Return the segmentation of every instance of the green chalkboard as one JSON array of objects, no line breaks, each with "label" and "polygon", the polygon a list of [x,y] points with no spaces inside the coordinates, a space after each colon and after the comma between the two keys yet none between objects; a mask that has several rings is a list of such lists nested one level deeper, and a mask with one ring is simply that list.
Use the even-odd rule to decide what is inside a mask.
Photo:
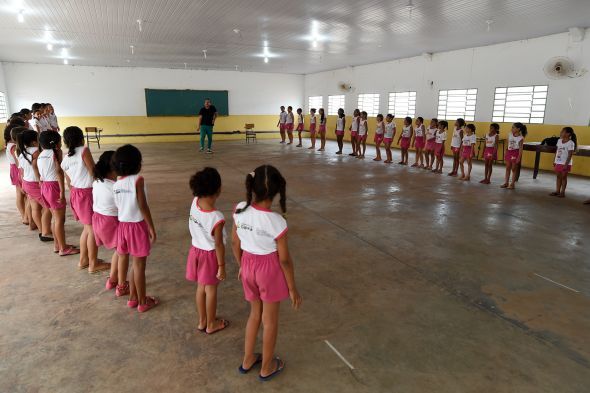
[{"label": "green chalkboard", "polygon": [[228,91],[200,90],[180,90],[158,89],[145,89],[146,111],[148,117],[153,116],[197,116],[206,98],[210,98],[220,115],[224,116],[229,115],[228,98]]}]

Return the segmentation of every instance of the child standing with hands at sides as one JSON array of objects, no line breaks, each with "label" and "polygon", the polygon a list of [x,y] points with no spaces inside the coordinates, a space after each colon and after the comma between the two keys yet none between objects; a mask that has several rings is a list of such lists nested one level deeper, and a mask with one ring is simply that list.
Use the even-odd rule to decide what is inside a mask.
[{"label": "child standing with hands at sides", "polygon": [[425,135],[426,140],[425,149],[426,164],[424,169],[431,170],[434,163],[434,153],[436,141],[435,137],[438,126],[438,119],[434,118],[430,122],[429,128],[426,130]]},{"label": "child standing with hands at sides", "polygon": [[[412,123],[412,119],[409,117],[405,117],[404,122],[404,126],[402,132],[399,137],[397,143],[401,148],[401,161],[397,164],[404,165],[408,165],[408,150],[410,146],[410,142],[412,138],[413,132]],[[401,140],[401,145],[399,144]]]},{"label": "child standing with hands at sides", "polygon": [[319,113],[320,119],[319,132],[321,140],[321,145],[318,151],[324,151],[325,149],[326,137],[326,129],[327,119],[323,108],[319,108]]},{"label": "child standing with hands at sides", "polygon": [[189,184],[194,196],[190,209],[188,223],[192,239],[192,243],[187,260],[186,275],[187,280],[197,282],[196,303],[199,319],[197,330],[209,334],[214,334],[228,327],[230,322],[216,317],[217,299],[217,290],[219,282],[224,280],[226,276],[225,267],[225,234],[224,227],[225,221],[223,213],[215,209],[215,204],[221,192],[221,178],[217,170],[213,168],[207,167],[191,176]]},{"label": "child standing with hands at sides", "polygon": [[22,183],[18,165],[17,145],[16,141],[19,134],[28,129],[22,126],[16,127],[8,125],[5,130],[5,142],[6,148],[5,152],[7,160],[9,164],[9,172],[11,183],[15,188],[16,192],[16,205],[21,217],[21,221],[23,225],[30,225],[26,212],[25,206],[26,196],[22,188]]},{"label": "child standing with hands at sides", "polygon": [[[475,152],[475,146],[477,139],[475,134],[476,128],[474,124],[468,124],[466,127],[466,135],[463,137],[462,142],[460,163],[461,175],[460,180],[470,181],[470,176],[472,169],[472,158]],[[464,165],[465,160],[468,162],[468,170],[467,175],[465,174]]]},{"label": "child standing with hands at sides", "polygon": [[[506,166],[505,181],[500,188],[515,189],[516,176],[517,170],[522,158],[524,138],[527,133],[527,129],[525,125],[519,122],[513,124],[509,137],[507,149],[505,155]],[[512,180],[510,183],[510,176],[512,172]]]},{"label": "child standing with hands at sides", "polygon": [[[116,288],[119,280],[117,245],[117,231],[119,223],[118,218],[118,210],[114,200],[113,186],[117,178],[117,176],[112,166],[112,159],[114,155],[115,151],[105,151],[100,157],[94,168],[94,181],[92,186],[93,192],[93,206],[92,225],[97,247],[103,246],[109,250],[114,250],[111,260],[110,269],[110,273],[105,284],[106,290],[111,290]],[[126,282],[126,277],[127,271],[122,272],[122,282]],[[116,297],[122,295],[116,290]]]},{"label": "child standing with hands at sides", "polygon": [[303,109],[299,108],[297,109],[298,121],[297,127],[299,143],[296,147],[302,147],[302,133],[304,129],[304,118],[302,114],[302,110]]},{"label": "child standing with hands at sides", "polygon": [[392,163],[392,156],[391,145],[395,136],[396,132],[396,126],[394,121],[394,115],[388,114],[386,117],[386,122],[384,128],[384,140],[383,138],[387,159],[383,162],[387,164]]},{"label": "child standing with hands at sides", "polygon": [[497,160],[497,154],[499,135],[499,125],[496,123],[491,123],[490,126],[489,131],[485,138],[486,138],[486,143],[484,151],[485,171],[485,178],[479,183],[486,184],[490,184],[494,161]]},{"label": "child standing with hands at sides", "polygon": [[365,159],[366,145],[367,133],[368,129],[367,118],[367,112],[362,110],[361,114],[361,118],[359,122],[358,128],[357,143],[357,158],[361,159]]},{"label": "child standing with hands at sides", "polygon": [[435,173],[442,174],[442,170],[444,163],[445,146],[447,137],[448,122],[443,120],[438,122],[438,129],[435,135],[435,145],[434,152],[436,159],[436,165],[433,171]]},{"label": "child standing with hands at sides", "polygon": [[[150,253],[152,244],[156,242],[156,233],[146,195],[144,179],[139,175],[142,165],[142,156],[140,151],[134,146],[128,144],[117,149],[113,157],[112,164],[118,176],[117,180],[113,186],[114,199],[118,212],[119,225],[117,231],[117,243],[119,282],[116,289],[122,297],[126,292],[130,294],[127,304],[128,308],[137,308],[140,313],[146,312],[159,304],[159,300],[155,297],[146,295],[146,286],[145,273],[147,258]],[[133,259],[133,266],[131,274],[130,287],[124,280],[128,267],[130,254]]]},{"label": "child standing with hands at sides", "polygon": [[574,132],[571,127],[564,127],[560,134],[560,138],[557,143],[557,148],[554,163],[554,169],[556,173],[556,191],[549,195],[564,198],[567,185],[567,178],[568,174],[571,170],[573,162],[572,156],[576,148],[575,142],[571,139]]},{"label": "child standing with hands at sides", "polygon": [[374,140],[376,148],[376,158],[372,159],[375,161],[381,161],[381,153],[380,146],[384,139],[385,128],[383,115],[382,114],[378,114],[376,119],[377,121],[377,127],[376,127]]},{"label": "child standing with hands at sides", "polygon": [[84,146],[84,136],[82,131],[79,127],[71,126],[65,129],[63,135],[64,141],[69,150],[66,156],[62,159],[61,167],[65,173],[70,189],[70,203],[75,219],[84,225],[80,238],[80,261],[78,267],[82,269],[88,268],[89,273],[95,273],[111,268],[108,264],[98,260],[97,255],[97,249],[92,226],[93,205],[92,187],[94,179],[93,174],[95,164],[88,148]]},{"label": "child standing with hands at sides", "polygon": [[425,146],[425,128],[423,124],[423,117],[418,117],[415,122],[416,126],[414,129],[414,137],[412,143],[412,147],[415,147],[416,151],[416,155],[415,162],[411,167],[417,167],[424,168],[424,163],[423,150]]},{"label": "child standing with hands at sides", "polygon": [[[297,310],[303,301],[295,285],[293,262],[289,252],[287,237],[287,223],[281,215],[272,211],[271,207],[275,196],[280,195],[279,203],[284,216],[286,212],[286,181],[277,169],[268,165],[262,165],[246,177],[247,201],[238,204],[233,217],[232,244],[233,252],[239,266],[239,277],[242,282],[246,300],[250,303],[251,309],[246,328],[244,357],[238,372],[245,374],[251,371],[257,364],[261,364],[259,379],[265,381],[272,379],[284,369],[286,363],[274,355],[278,326],[280,302],[290,297],[293,307]],[[258,331],[262,321],[263,335],[262,354],[254,353]]]},{"label": "child standing with hands at sides", "polygon": [[459,167],[460,154],[460,150],[463,138],[465,122],[463,118],[458,118],[455,123],[455,127],[453,133],[451,143],[451,148],[453,155],[453,167],[452,171],[447,175],[451,176],[457,176]]},{"label": "child standing with hands at sides", "polygon": [[316,137],[316,125],[317,121],[316,114],[316,110],[317,109],[313,108],[310,111],[310,129],[309,127],[310,136],[312,144],[308,149],[315,149]]},{"label": "child standing with hands at sides", "polygon": [[288,106],[287,111],[287,115],[285,125],[285,130],[287,134],[289,141],[287,144],[290,145],[293,143],[293,136],[294,116],[292,110],[292,106]]},{"label": "child standing with hands at sides", "polygon": [[285,142],[285,125],[287,118],[287,113],[284,106],[280,106],[281,113],[280,111],[279,119],[277,125],[279,128],[280,133],[281,137],[281,142],[279,143],[284,144]]},{"label": "child standing with hands at sides", "polygon": [[59,253],[59,256],[65,256],[79,254],[80,250],[66,243],[65,232],[65,208],[66,210],[64,175],[63,171],[60,165],[62,161],[61,136],[56,132],[52,131],[42,132],[39,136],[39,140],[42,150],[37,158],[36,163],[41,182],[41,195],[45,205],[51,212],[54,222],[52,227],[55,240],[54,241],[55,247],[54,252]]},{"label": "child standing with hands at sides", "polygon": [[350,127],[351,137],[351,143],[353,152],[348,155],[352,156],[357,156],[358,149],[358,145],[357,140],[361,114],[359,109],[355,109],[353,115],[353,117],[352,122]]},{"label": "child standing with hands at sides", "polygon": [[337,142],[339,149],[336,153],[336,154],[341,155],[343,151],[343,143],[344,133],[346,122],[344,110],[343,108],[339,108],[338,111],[338,117],[336,122],[336,126],[335,133],[337,138]]}]

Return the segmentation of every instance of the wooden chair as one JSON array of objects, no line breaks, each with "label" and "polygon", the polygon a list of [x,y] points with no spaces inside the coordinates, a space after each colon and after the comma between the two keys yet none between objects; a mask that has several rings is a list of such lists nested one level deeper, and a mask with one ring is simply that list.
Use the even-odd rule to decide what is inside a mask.
[{"label": "wooden chair", "polygon": [[92,127],[86,127],[85,130],[86,134],[87,146],[90,146],[90,142],[92,141],[97,143],[99,150],[100,148],[100,142],[102,130],[102,128]]},{"label": "wooden chair", "polygon": [[254,124],[246,123],[244,127],[245,129],[246,139],[246,143],[250,143],[250,141],[254,141],[257,144],[256,133],[254,130]]}]

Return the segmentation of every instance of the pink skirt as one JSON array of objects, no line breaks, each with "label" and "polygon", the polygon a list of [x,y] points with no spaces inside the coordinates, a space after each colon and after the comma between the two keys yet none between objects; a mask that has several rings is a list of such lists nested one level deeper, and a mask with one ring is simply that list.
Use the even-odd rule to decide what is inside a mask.
[{"label": "pink skirt", "polygon": [[362,142],[367,140],[367,134],[363,134],[365,135],[357,135],[356,137],[357,141]]},{"label": "pink skirt", "polygon": [[45,181],[41,183],[41,195],[45,204],[49,209],[54,210],[64,209],[67,206],[65,201],[60,201],[60,187],[58,181]]},{"label": "pink skirt", "polygon": [[573,165],[567,165],[567,166],[563,164],[555,164],[554,169],[555,172],[558,173],[567,173],[571,172],[572,166]]},{"label": "pink skirt", "polygon": [[22,183],[22,188],[29,198],[33,200],[39,204],[43,207],[47,207],[42,197],[41,190],[39,182],[31,182],[23,180]]},{"label": "pink skirt", "polygon": [[319,133],[321,134],[325,134],[326,130],[326,125],[320,125],[319,128]]},{"label": "pink skirt", "polygon": [[10,176],[11,184],[19,188],[22,188],[22,183],[19,170],[16,164],[10,164]]},{"label": "pink skirt", "polygon": [[201,285],[216,285],[220,282],[217,278],[218,265],[217,260],[216,250],[207,251],[191,246],[187,259],[186,272],[186,278],[187,280],[196,282]]},{"label": "pink skirt", "polygon": [[316,131],[316,125],[314,124],[310,124],[309,131],[312,135],[315,135]]},{"label": "pink skirt", "polygon": [[70,191],[70,203],[75,219],[85,225],[92,225],[93,205],[93,201],[92,188],[78,188],[72,187]]},{"label": "pink skirt", "polygon": [[358,132],[356,131],[351,131],[351,138],[355,138],[355,140],[358,135]]},{"label": "pink skirt", "polygon": [[458,154],[460,151],[460,147],[451,147],[451,151],[455,154]]},{"label": "pink skirt", "polygon": [[473,153],[473,148],[470,144],[469,146],[463,146],[461,152],[461,157],[465,159],[468,159],[472,157]]},{"label": "pink skirt", "polygon": [[344,130],[337,130],[336,129],[335,134],[339,136],[344,135]]},{"label": "pink skirt", "polygon": [[286,280],[283,272],[280,266],[279,258],[277,252],[265,255],[256,255],[243,251],[241,262],[241,279],[244,291],[246,301],[256,301],[261,300],[268,303],[279,302],[288,298],[289,294]]},{"label": "pink skirt", "polygon": [[108,249],[115,249],[117,246],[117,235],[119,223],[117,216],[107,216],[94,212],[92,218],[92,226],[97,246],[103,246]]},{"label": "pink skirt", "polygon": [[377,143],[382,143],[384,139],[383,134],[375,134],[374,138],[374,142]]},{"label": "pink skirt", "polygon": [[293,131],[293,127],[294,127],[293,123],[286,123],[285,126],[285,130],[290,133],[294,132]]},{"label": "pink skirt", "polygon": [[410,137],[402,137],[400,147],[403,149],[409,149],[410,145]]},{"label": "pink skirt", "polygon": [[390,146],[392,143],[393,142],[393,138],[383,138],[383,140],[384,144]]},{"label": "pink skirt", "polygon": [[119,222],[117,230],[117,254],[126,255],[128,254],[135,257],[145,257],[149,256],[151,249],[151,244],[149,238],[148,228],[146,223],[143,219],[141,222]]},{"label": "pink skirt", "polygon": [[303,123],[299,123],[297,127],[297,131],[303,131],[304,129],[304,125]]},{"label": "pink skirt", "polygon": [[280,132],[284,132],[285,130],[285,125],[284,123],[280,123],[279,126],[279,128]]},{"label": "pink skirt", "polygon": [[442,158],[444,155],[443,143],[435,143],[435,146],[434,151],[436,156],[440,158]]},{"label": "pink skirt", "polygon": [[520,153],[518,149],[514,150],[507,150],[506,152],[505,161],[508,162],[514,163],[518,163],[520,162],[519,157]]},{"label": "pink skirt", "polygon": [[423,136],[417,136],[419,137],[415,137],[415,148],[418,149],[422,149],[425,147],[425,143],[424,138]]},{"label": "pink skirt", "polygon": [[434,151],[436,143],[435,138],[433,138],[431,139],[426,141],[425,148],[426,151]]},{"label": "pink skirt", "polygon": [[487,160],[497,160],[497,149],[494,147],[486,147],[484,151],[484,159]]}]

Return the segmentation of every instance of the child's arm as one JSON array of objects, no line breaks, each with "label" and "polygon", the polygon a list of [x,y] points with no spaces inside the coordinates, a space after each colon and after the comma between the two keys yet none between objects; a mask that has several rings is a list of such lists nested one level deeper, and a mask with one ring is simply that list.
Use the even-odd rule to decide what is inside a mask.
[{"label": "child's arm", "polygon": [[234,223],[232,230],[232,250],[237,263],[239,268],[238,277],[239,280],[241,280],[241,260],[242,254],[241,243],[239,238],[237,234],[237,228],[235,224]]},{"label": "child's arm", "polygon": [[94,171],[95,163],[93,159],[89,149],[87,147],[83,152],[82,157],[84,164],[91,175],[92,173],[93,175]]},{"label": "child's arm", "polygon": [[223,240],[223,230],[225,222],[220,222],[214,229],[215,249],[217,258],[218,270],[216,278],[221,281],[225,280],[226,275],[225,266],[225,246]]},{"label": "child's arm", "polygon": [[346,118],[344,117],[342,118],[343,124],[342,130],[343,132],[346,128]]},{"label": "child's arm", "polygon": [[524,143],[524,139],[521,139],[519,142],[519,157],[518,162],[520,163],[522,159],[523,149]]},{"label": "child's arm", "polygon": [[40,174],[39,172],[37,163],[38,159],[39,151],[36,151],[31,157],[31,161],[34,171],[36,179],[40,181]]},{"label": "child's arm", "polygon": [[285,276],[289,290],[289,294],[292,302],[293,307],[297,310],[301,306],[302,299],[296,287],[295,281],[294,274],[293,262],[288,249],[287,234],[285,234],[277,240],[277,244],[280,263],[281,268]]},{"label": "child's arm", "polygon": [[156,242],[157,237],[150,210],[147,200],[144,187],[144,181],[143,177],[138,177],[136,184],[136,191],[139,208],[146,222],[148,227],[149,237],[152,244]]},{"label": "child's arm", "polygon": [[65,188],[64,173],[60,165],[62,160],[61,154],[61,150],[58,150],[56,156],[54,157],[57,163],[56,168],[57,166],[57,171],[58,183],[60,188],[60,192],[59,201],[61,203],[65,202]]},{"label": "child's arm", "polygon": [[411,125],[410,129],[410,133],[411,147],[413,148],[415,145],[415,135],[413,131],[414,131],[413,127]]},{"label": "child's arm", "polygon": [[495,151],[497,151],[499,146],[499,136],[497,133],[495,136]]}]

